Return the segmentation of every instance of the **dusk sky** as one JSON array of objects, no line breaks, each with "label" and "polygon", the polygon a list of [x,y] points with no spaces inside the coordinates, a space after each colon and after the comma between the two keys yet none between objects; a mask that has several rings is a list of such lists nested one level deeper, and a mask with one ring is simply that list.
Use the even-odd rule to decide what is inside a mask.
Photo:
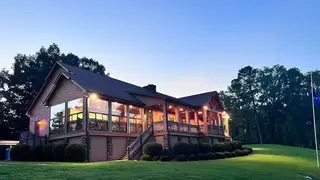
[{"label": "dusk sky", "polygon": [[304,72],[319,68],[320,64],[320,1],[294,0],[281,1],[277,0],[260,1],[256,0],[247,1],[243,0],[199,0],[147,0],[81,1],[77,0],[28,1],[8,0],[0,2],[0,68],[9,68],[13,62],[13,57],[18,53],[33,54],[43,46],[47,47],[53,43],[57,43],[63,53],[71,52],[79,56],[85,56],[97,60],[104,65],[112,77],[142,86],[152,83],[156,85],[159,91],[178,97],[215,90],[224,90],[236,76],[239,69],[247,65],[258,67],[269,66],[280,64],[288,67],[298,67]]}]

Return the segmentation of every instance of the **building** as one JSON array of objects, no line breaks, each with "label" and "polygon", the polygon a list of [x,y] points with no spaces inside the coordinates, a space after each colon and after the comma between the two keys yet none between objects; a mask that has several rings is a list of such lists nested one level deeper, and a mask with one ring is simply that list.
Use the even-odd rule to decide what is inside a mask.
[{"label": "building", "polygon": [[88,151],[88,161],[102,161],[124,159],[134,159],[139,158],[141,151],[143,145],[148,142],[157,142],[162,144],[164,148],[169,148],[178,142],[188,142],[197,143],[202,142],[213,143],[230,139],[228,127],[228,119],[225,115],[219,100],[219,96],[217,92],[211,92],[189,96],[181,98],[176,98],[157,92],[155,85],[148,85],[144,87],[137,86],[106,76],[100,75],[72,66],[60,63],[56,63],[46,79],[45,83],[27,112],[30,119],[30,131],[38,136],[43,136],[47,135],[47,140],[51,143],[55,144],[64,143],[76,143],[85,145]]}]

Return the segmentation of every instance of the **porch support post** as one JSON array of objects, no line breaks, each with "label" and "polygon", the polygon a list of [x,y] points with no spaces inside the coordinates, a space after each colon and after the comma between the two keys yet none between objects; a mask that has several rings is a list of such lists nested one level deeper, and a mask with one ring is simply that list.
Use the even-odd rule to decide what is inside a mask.
[{"label": "porch support post", "polygon": [[210,115],[209,113],[209,122],[211,123],[209,123],[211,127],[210,126],[211,130],[211,134],[213,134],[213,115],[212,117],[213,112],[209,111]]},{"label": "porch support post", "polygon": [[224,120],[222,116],[222,113],[219,114],[219,115],[221,119],[221,124],[223,131],[223,136],[225,136],[225,131],[224,124]]},{"label": "porch support post", "polygon": [[185,110],[185,114],[186,120],[188,123],[188,132],[191,133],[191,128],[189,114],[189,109],[186,108]]},{"label": "porch support post", "polygon": [[163,104],[163,112],[164,116],[163,121],[164,125],[163,123],[164,127],[164,131],[167,132],[168,130],[168,115],[167,111],[168,113],[167,107],[168,109],[168,104],[166,100],[165,100]]},{"label": "porch support post", "polygon": [[130,133],[130,108],[128,104],[125,106],[125,110],[127,119],[127,133]]},{"label": "porch support post", "polygon": [[180,131],[180,118],[179,107],[177,106],[175,106],[175,116],[176,120],[178,123],[178,131]]},{"label": "porch support post", "polygon": [[65,110],[64,123],[63,121],[64,125],[64,133],[67,133],[68,131],[68,119],[69,115],[68,102],[66,102],[65,105]]},{"label": "porch support post", "polygon": [[204,129],[204,134],[206,135],[208,132],[207,119],[207,110],[203,109],[203,115]]},{"label": "porch support post", "polygon": [[108,131],[111,132],[112,132],[112,105],[111,101],[108,101]]},{"label": "porch support post", "polygon": [[220,133],[221,125],[221,120],[220,115],[221,114],[217,113],[218,119],[218,130],[219,128],[218,135],[222,134]]},{"label": "porch support post", "polygon": [[142,131],[143,133],[146,129],[146,124],[147,118],[146,117],[147,113],[146,112],[147,110],[143,108],[140,108],[140,115],[142,118]]},{"label": "porch support post", "polygon": [[89,127],[88,126],[89,113],[88,112],[88,97],[86,94],[83,98],[83,130],[88,131]]}]

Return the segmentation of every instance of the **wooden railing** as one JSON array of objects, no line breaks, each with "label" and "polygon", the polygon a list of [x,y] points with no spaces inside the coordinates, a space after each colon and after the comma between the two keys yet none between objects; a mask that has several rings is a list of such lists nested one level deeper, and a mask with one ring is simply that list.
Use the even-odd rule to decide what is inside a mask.
[{"label": "wooden railing", "polygon": [[135,139],[136,140],[132,142],[130,146],[127,147],[128,159],[132,159],[136,154],[143,146],[147,141],[149,137],[153,134],[153,125],[152,125],[148,127],[139,137]]}]

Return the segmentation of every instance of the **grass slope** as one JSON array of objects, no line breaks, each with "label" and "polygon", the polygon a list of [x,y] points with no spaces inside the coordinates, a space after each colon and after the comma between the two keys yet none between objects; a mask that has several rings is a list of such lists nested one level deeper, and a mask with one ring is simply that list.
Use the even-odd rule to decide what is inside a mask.
[{"label": "grass slope", "polygon": [[316,168],[316,163],[314,155],[314,151],[307,149],[274,145],[255,145],[250,147],[254,148],[255,153],[249,156],[222,160],[190,162],[135,162],[131,161],[125,162],[82,163],[81,164],[73,163],[37,163],[29,162],[25,163],[13,162],[8,163],[4,162],[0,162],[0,180],[20,180],[24,179],[31,180],[40,180],[67,179],[69,180],[82,179],[86,180],[97,179],[179,179],[183,180],[188,179],[210,180],[214,179],[225,180],[246,180],[259,179],[284,180],[305,179],[305,176],[310,176],[316,180],[320,180],[320,168]]}]

